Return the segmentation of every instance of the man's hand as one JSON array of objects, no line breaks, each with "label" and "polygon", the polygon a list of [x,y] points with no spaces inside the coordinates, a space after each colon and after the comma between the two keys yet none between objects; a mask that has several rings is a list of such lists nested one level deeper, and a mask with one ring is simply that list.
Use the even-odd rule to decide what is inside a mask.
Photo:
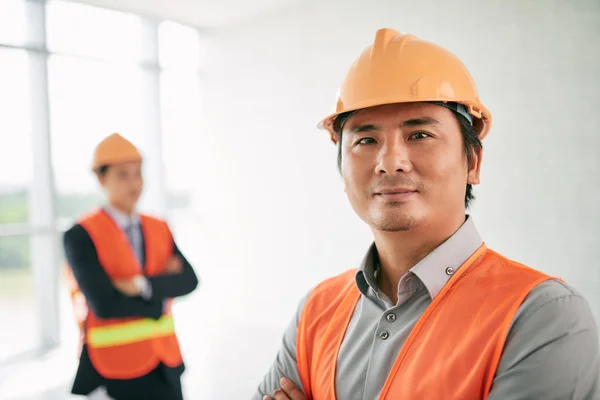
[{"label": "man's hand", "polygon": [[164,274],[168,274],[169,275],[181,273],[183,270],[183,263],[181,258],[177,256],[172,256],[167,262],[164,270]]},{"label": "man's hand", "polygon": [[128,279],[117,279],[112,281],[115,288],[125,295],[131,297],[135,297],[140,295],[140,287],[134,283],[134,278],[130,278]]},{"label": "man's hand", "polygon": [[265,396],[264,395],[263,400],[307,400],[307,398],[297,386],[290,380],[286,378],[281,378],[280,382],[281,388],[277,389],[273,394],[273,397]]}]

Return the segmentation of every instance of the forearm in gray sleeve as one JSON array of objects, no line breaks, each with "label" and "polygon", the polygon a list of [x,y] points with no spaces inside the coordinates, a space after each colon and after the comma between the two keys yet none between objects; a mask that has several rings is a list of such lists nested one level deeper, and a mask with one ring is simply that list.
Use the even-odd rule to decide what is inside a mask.
[{"label": "forearm in gray sleeve", "polygon": [[270,369],[261,382],[251,400],[262,400],[265,395],[271,396],[276,389],[280,388],[280,380],[283,376],[293,381],[298,387],[302,389],[301,381],[297,365],[296,350],[296,344],[298,324],[307,296],[305,296],[300,302],[298,309],[295,316],[290,322],[284,334],[282,345]]}]

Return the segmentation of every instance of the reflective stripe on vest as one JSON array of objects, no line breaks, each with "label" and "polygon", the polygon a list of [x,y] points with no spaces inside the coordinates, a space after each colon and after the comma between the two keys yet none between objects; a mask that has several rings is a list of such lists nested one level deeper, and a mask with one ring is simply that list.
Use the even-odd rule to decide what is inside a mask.
[{"label": "reflective stripe on vest", "polygon": [[162,317],[158,320],[148,318],[135,320],[114,325],[95,327],[90,328],[87,334],[87,341],[89,345],[95,348],[107,347],[128,344],[142,341],[162,336],[171,335],[175,333],[173,317],[168,315]]}]

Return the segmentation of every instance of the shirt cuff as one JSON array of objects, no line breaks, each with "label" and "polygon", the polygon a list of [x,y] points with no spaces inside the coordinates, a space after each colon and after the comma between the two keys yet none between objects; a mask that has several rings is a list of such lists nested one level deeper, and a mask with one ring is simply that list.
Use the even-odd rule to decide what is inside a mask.
[{"label": "shirt cuff", "polygon": [[140,297],[145,300],[148,301],[152,298],[152,287],[149,281],[146,277],[140,275],[135,277],[133,282],[135,286],[139,289],[140,293]]}]

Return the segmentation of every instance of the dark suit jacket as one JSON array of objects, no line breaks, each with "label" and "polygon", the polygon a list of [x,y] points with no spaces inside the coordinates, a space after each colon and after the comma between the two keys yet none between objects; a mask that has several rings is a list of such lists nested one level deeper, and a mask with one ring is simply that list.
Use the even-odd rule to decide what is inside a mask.
[{"label": "dark suit jacket", "polygon": [[[80,225],[76,225],[64,234],[64,247],[67,260],[79,285],[80,289],[85,296],[89,308],[100,318],[144,317],[157,319],[162,315],[163,300],[185,295],[197,288],[198,280],[190,264],[174,243],[174,254],[182,258],[184,266],[181,274],[148,277],[152,287],[152,299],[148,302],[139,297],[129,297],[122,294],[114,287],[99,261],[95,247],[87,231]],[[90,360],[86,346],[84,344],[79,365],[71,393],[86,395],[99,386],[105,386],[110,396],[116,399],[134,399],[138,398],[151,399],[177,399],[181,397],[180,376],[185,368],[183,364],[172,369],[162,364],[146,376],[129,381],[110,380],[102,377],[94,368]]]}]

